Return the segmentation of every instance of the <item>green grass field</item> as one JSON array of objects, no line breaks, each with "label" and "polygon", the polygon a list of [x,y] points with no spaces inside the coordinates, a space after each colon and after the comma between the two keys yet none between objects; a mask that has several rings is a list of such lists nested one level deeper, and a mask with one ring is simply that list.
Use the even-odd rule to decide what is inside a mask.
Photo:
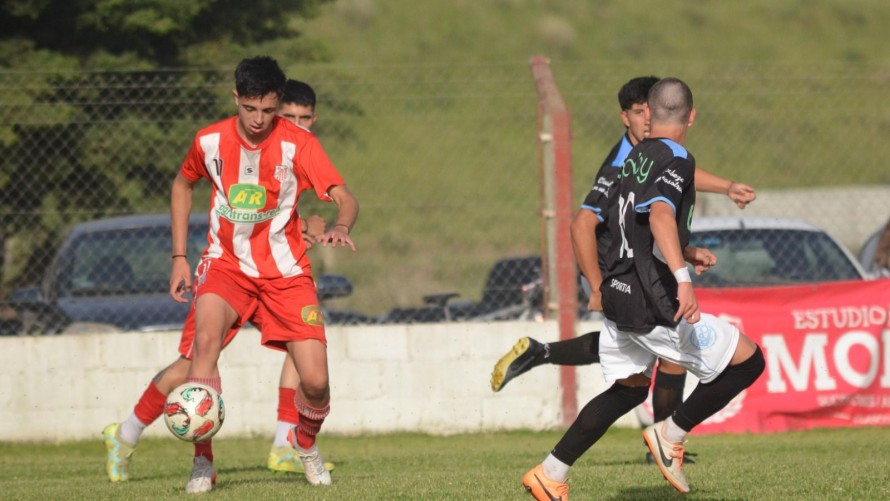
[{"label": "green grass field", "polygon": [[[297,475],[271,473],[264,467],[269,441],[265,438],[219,440],[214,446],[219,480],[210,497],[217,500],[270,499],[369,500],[415,499],[436,500],[480,499],[485,500],[529,499],[520,485],[522,474],[542,460],[562,434],[554,431],[455,435],[448,437],[408,434],[362,437],[321,437],[320,446],[327,459],[336,463],[332,487],[312,487]],[[692,436],[688,447],[696,462],[684,468],[692,490],[685,499],[716,500],[877,500],[890,498],[890,472],[882,446],[887,444],[887,430],[880,428],[804,431],[771,435],[736,435]],[[0,444],[0,500],[29,500],[182,499],[190,468],[191,446],[173,439],[144,439],[135,455],[129,483],[110,484],[103,471],[104,448],[97,434],[96,441],[55,444]],[[643,464],[644,448],[639,430],[613,428],[574,466],[569,479],[571,499],[645,500],[650,499],[675,499],[683,497],[665,482],[655,467]]]}]

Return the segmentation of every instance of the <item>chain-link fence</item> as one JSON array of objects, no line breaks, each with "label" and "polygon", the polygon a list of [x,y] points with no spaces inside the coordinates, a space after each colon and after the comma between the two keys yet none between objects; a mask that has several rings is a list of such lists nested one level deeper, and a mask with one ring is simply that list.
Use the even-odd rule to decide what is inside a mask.
[{"label": "chain-link fence", "polygon": [[[310,251],[316,275],[333,272],[350,278],[354,287],[350,296],[332,301],[334,306],[377,317],[395,307],[421,306],[423,295],[455,293],[468,302],[483,300],[489,271],[498,259],[541,254],[536,92],[527,63],[521,62],[493,65],[432,65],[375,66],[309,65],[287,68],[288,75],[312,83],[319,97],[316,133],[362,206],[354,236],[358,252],[317,248]],[[890,213],[890,170],[883,165],[881,141],[890,131],[890,108],[881,105],[890,80],[890,66],[835,62],[814,64],[698,63],[668,62],[653,66],[590,63],[552,63],[556,83],[572,113],[574,192],[579,203],[604,156],[622,133],[616,94],[623,82],[638,75],[680,76],[692,86],[700,114],[687,143],[700,165],[718,174],[755,185],[761,196],[745,213],[800,216],[828,229],[854,251]],[[3,297],[44,277],[67,229],[75,223],[117,215],[166,213],[169,201],[169,186],[197,129],[234,112],[231,69],[216,71],[34,73],[0,72],[0,169]],[[721,214],[735,211],[727,199],[705,198],[698,214]],[[332,206],[303,198],[301,212],[333,217]],[[207,191],[196,193],[194,213],[206,211]]]}]

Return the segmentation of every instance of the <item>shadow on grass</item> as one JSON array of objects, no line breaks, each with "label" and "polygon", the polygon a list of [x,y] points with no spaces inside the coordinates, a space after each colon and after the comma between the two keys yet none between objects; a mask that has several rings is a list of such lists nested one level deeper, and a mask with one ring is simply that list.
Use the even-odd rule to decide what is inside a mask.
[{"label": "shadow on grass", "polygon": [[738,498],[716,497],[710,496],[703,492],[698,493],[693,489],[689,494],[683,494],[669,486],[661,487],[634,487],[623,489],[618,494],[607,499],[611,501],[646,501],[650,500],[683,499],[701,501],[746,501],[745,498]]}]

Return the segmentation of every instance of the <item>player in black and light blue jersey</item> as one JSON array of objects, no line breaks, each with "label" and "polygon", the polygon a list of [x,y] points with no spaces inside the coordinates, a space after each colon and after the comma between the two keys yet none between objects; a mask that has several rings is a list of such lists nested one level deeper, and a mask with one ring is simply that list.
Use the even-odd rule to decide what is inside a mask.
[{"label": "player in black and light blue jersey", "polygon": [[649,225],[649,214],[653,204],[660,202],[667,205],[673,210],[680,249],[685,249],[688,245],[696,192],[694,187],[695,159],[684,147],[669,138],[645,139],[633,149],[621,168],[616,189],[610,200],[609,232],[615,237],[606,254],[603,281],[601,288],[604,315],[622,331],[645,333],[660,325],[674,327],[679,322],[674,318],[678,308],[677,283],[655,244],[655,240]]},{"label": "player in black and light blue jersey", "polygon": [[699,311],[686,261],[701,271],[717,263],[712,252],[687,245],[695,199],[695,158],[682,146],[695,117],[691,92],[684,82],[671,77],[657,82],[649,92],[650,138],[636,145],[623,164],[606,212],[612,242],[606,254],[601,288],[606,319],[599,339],[600,361],[605,379],[613,385],[589,402],[541,465],[527,473],[526,487],[537,482],[541,500],[547,492],[567,492],[566,478],[572,464],[594,444],[616,420],[645,400],[656,359],[663,359],[682,366],[701,381],[670,417],[644,428],[643,436],[664,478],[681,493],[690,492],[682,469],[686,433],[722,408],[758,378],[766,365],[760,348],[730,323]]},{"label": "player in black and light blue jersey", "polygon": [[[621,120],[625,127],[625,132],[606,157],[596,174],[595,180],[572,223],[573,246],[589,297],[588,311],[602,310],[599,288],[603,256],[611,241],[606,219],[609,196],[622,164],[635,145],[644,140],[648,132],[648,123],[645,116],[646,102],[649,90],[659,79],[654,76],[642,76],[630,80],[622,86],[618,93]],[[521,338],[508,353],[497,362],[491,376],[492,391],[500,391],[510,380],[534,367],[544,364],[561,365],[586,365],[599,362],[599,331],[584,334],[572,339],[544,344],[527,337]],[[668,363],[659,364],[658,375],[655,381],[652,410],[656,421],[666,418],[682,400],[685,383],[685,369]],[[756,198],[754,189],[746,184],[734,182],[696,168],[695,183],[698,190],[725,194],[741,209]]]}]

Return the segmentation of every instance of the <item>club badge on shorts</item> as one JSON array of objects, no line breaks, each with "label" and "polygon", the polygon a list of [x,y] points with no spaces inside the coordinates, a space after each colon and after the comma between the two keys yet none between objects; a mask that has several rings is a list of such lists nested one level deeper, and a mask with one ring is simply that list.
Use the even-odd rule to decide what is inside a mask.
[{"label": "club badge on shorts", "polygon": [[318,305],[310,305],[303,307],[301,314],[303,322],[308,325],[320,326],[324,325],[323,313]]}]

